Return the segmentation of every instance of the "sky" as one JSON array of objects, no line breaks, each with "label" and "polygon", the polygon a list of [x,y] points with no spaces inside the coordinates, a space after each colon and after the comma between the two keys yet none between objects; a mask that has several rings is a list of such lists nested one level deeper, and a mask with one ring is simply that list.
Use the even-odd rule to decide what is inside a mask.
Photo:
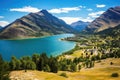
[{"label": "sky", "polygon": [[86,22],[90,22],[94,20],[94,19],[98,17],[103,13],[109,8],[111,7],[120,6],[120,0],[0,0],[0,26],[4,27],[5,26],[19,18],[28,14],[32,12],[33,13],[37,12],[43,9],[45,9],[52,14],[57,17],[63,20],[68,24],[70,24],[72,23],[80,20]]}]

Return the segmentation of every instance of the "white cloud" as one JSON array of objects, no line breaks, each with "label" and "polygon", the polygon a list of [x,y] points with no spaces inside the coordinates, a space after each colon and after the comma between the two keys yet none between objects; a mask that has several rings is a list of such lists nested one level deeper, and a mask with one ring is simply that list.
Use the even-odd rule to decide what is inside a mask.
[{"label": "white cloud", "polygon": [[78,6],[81,8],[86,8],[86,6]]},{"label": "white cloud", "polygon": [[87,11],[93,11],[93,9],[89,8],[88,7]]},{"label": "white cloud", "polygon": [[49,10],[47,10],[51,13],[57,13],[55,14],[63,13],[67,13],[71,11],[77,11],[81,9],[82,8],[84,8],[84,6],[80,6],[78,7],[71,7],[61,8],[57,8]]},{"label": "white cloud", "polygon": [[79,20],[79,18],[77,17],[58,17],[63,20],[68,24],[70,24]]},{"label": "white cloud", "polygon": [[10,11],[14,11],[21,12],[33,12],[34,13],[40,11],[40,9],[34,7],[28,6],[26,6],[22,8],[14,8],[10,9]]},{"label": "white cloud", "polygon": [[0,16],[0,18],[4,18],[4,16]]},{"label": "white cloud", "polygon": [[82,18],[81,16],[80,20],[86,22],[92,22],[93,20],[93,19],[89,17],[85,18]]},{"label": "white cloud", "polygon": [[97,9],[98,8],[102,8],[106,6],[107,5],[101,4],[96,4]]},{"label": "white cloud", "polygon": [[105,12],[106,11],[99,11],[97,12],[93,12],[88,14],[89,17],[96,18],[100,16],[101,14]]},{"label": "white cloud", "polygon": [[[50,13],[57,13],[55,14],[63,13],[67,13],[71,11],[77,11],[81,9],[81,8],[85,8],[85,6],[80,6],[76,7],[71,7],[59,8],[55,8],[48,10]],[[28,6],[24,6],[26,7],[18,8],[13,8],[9,10],[11,11],[24,12],[34,12],[32,13],[40,11],[42,9],[39,9],[34,7]]]},{"label": "white cloud", "polygon": [[0,21],[0,26],[4,27],[5,26],[9,24],[9,22],[5,21]]},{"label": "white cloud", "polygon": [[58,17],[63,20],[68,24],[71,24],[72,23],[80,20],[85,22],[89,22],[94,21],[89,17],[85,18],[79,17]]}]

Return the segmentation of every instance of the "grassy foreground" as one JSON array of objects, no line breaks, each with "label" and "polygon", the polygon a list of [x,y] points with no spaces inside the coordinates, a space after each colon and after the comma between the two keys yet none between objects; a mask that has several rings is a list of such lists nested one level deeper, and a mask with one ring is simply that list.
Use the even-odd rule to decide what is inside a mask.
[{"label": "grassy foreground", "polygon": [[[74,72],[60,71],[57,73],[56,74],[54,73],[43,72],[34,70],[29,70],[26,72],[22,71],[24,70],[18,71],[12,71],[10,74],[10,76],[11,80],[120,80],[120,77],[112,77],[111,76],[112,73],[118,73],[120,75],[120,62],[120,58],[107,58],[109,59],[101,60],[101,62],[96,62],[94,68],[86,69],[84,68],[79,71],[81,72]],[[61,73],[66,73],[68,77],[68,78],[60,76]],[[113,62],[112,66],[111,64],[110,66],[110,62]]]}]

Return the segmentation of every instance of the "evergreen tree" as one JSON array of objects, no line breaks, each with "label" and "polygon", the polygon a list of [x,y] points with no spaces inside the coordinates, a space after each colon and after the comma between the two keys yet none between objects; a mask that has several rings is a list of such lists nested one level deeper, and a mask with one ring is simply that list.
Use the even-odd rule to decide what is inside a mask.
[{"label": "evergreen tree", "polygon": [[86,60],[85,63],[86,68],[89,68],[89,60]]},{"label": "evergreen tree", "polygon": [[22,65],[20,60],[17,60],[16,63],[16,70],[21,70],[21,65]]},{"label": "evergreen tree", "polygon": [[65,71],[69,70],[69,66],[72,62],[73,61],[66,59],[62,59],[64,60],[61,60],[57,63],[59,63],[59,70]]},{"label": "evergreen tree", "polygon": [[11,70],[16,70],[17,68],[17,63],[16,65],[17,61],[17,60],[15,56],[13,56],[12,55],[11,60],[9,64]]},{"label": "evergreen tree", "polygon": [[31,58],[28,56],[24,56],[26,57],[22,57],[20,61],[21,61],[21,68],[25,70],[26,71],[28,69],[32,70],[36,69],[36,65],[35,62],[33,62]]},{"label": "evergreen tree", "polygon": [[78,69],[80,72],[81,68],[81,65],[78,65]]},{"label": "evergreen tree", "polygon": [[73,72],[77,71],[77,65],[74,63],[73,62],[70,66],[71,71]]},{"label": "evergreen tree", "polygon": [[2,56],[1,55],[0,53],[0,80],[9,80],[9,76],[7,75],[9,75],[8,70],[9,72],[9,64],[3,60]]},{"label": "evergreen tree", "polygon": [[26,64],[26,60],[22,59],[20,60],[21,62],[21,68],[25,70],[27,69]]},{"label": "evergreen tree", "polygon": [[47,53],[42,53],[39,58],[38,64],[37,67],[39,71],[40,69],[40,71],[44,70],[44,66],[47,64],[48,64],[49,59],[46,54]]},{"label": "evergreen tree", "polygon": [[51,71],[49,66],[47,65],[46,64],[43,70],[46,72],[50,72]]},{"label": "evergreen tree", "polygon": [[44,59],[41,57],[40,56],[37,67],[38,69],[38,70],[42,71],[44,68]]},{"label": "evergreen tree", "polygon": [[51,57],[49,61],[49,66],[51,70],[51,72],[56,73],[58,72],[58,63],[56,58],[52,57]]},{"label": "evergreen tree", "polygon": [[37,68],[38,70],[37,64],[38,66],[39,58],[40,56],[37,54],[33,54],[32,57],[32,61],[35,62]]}]

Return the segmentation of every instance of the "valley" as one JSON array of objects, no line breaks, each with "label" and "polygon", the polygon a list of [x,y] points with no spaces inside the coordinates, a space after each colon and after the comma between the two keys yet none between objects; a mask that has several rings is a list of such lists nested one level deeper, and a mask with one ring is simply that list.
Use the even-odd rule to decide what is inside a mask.
[{"label": "valley", "polygon": [[[44,9],[42,5],[38,5],[42,7],[37,8],[28,6],[21,8],[10,8],[9,12],[6,12],[11,14],[15,12],[16,14],[7,17],[13,17],[9,19],[4,17],[0,15],[0,19],[7,20],[14,19],[12,22],[0,21],[0,80],[120,80],[120,6],[114,6],[112,5],[108,7],[108,5],[100,4],[95,3],[94,5],[89,4],[89,7],[83,6],[74,7],[56,8],[50,9],[49,7]],[[25,15],[19,14],[19,17],[17,17],[18,12],[25,12]],[[88,8],[91,6],[95,9]],[[69,18],[70,12],[72,16]],[[67,19],[67,23],[63,20]],[[73,11],[77,14],[71,13]],[[82,12],[83,8],[85,11]],[[3,11],[2,13],[6,14]],[[87,16],[83,15],[87,14]],[[79,13],[78,15],[77,10]]]},{"label": "valley", "polygon": [[[16,64],[17,66],[16,61],[20,61],[23,65],[22,60],[24,60],[25,58],[26,62],[30,60],[31,61],[35,63],[36,65],[36,69],[35,67],[29,66],[24,70],[23,71],[24,67],[20,67],[16,66],[17,67],[15,68],[12,65],[13,69],[10,73],[10,75],[9,75],[11,80],[19,79],[21,80],[24,78],[25,80],[32,79],[30,80],[34,79],[39,80],[39,79],[48,80],[57,80],[55,79],[62,80],[82,80],[80,79],[89,80],[89,79],[96,80],[100,80],[98,79],[105,80],[119,80],[120,78],[118,75],[118,77],[114,77],[111,75],[115,73],[119,75],[120,74],[120,55],[119,50],[120,52],[119,46],[113,44],[119,44],[119,42],[115,41],[114,43],[113,40],[118,40],[119,38],[119,36],[113,38],[109,36],[110,37],[106,36],[106,38],[103,34],[103,36],[99,35],[83,35],[80,34],[73,37],[70,37],[62,39],[63,41],[65,40],[78,42],[77,43],[75,47],[75,48],[60,55],[56,57],[46,57],[46,55],[44,53],[39,56],[39,54],[36,55],[36,57],[33,57],[33,54],[31,58],[29,56],[27,59],[27,56],[20,59],[12,58],[10,62],[11,64],[11,61],[15,61],[15,66]],[[37,63],[39,62],[41,66],[38,65],[36,63]],[[51,69],[54,72],[52,73],[51,74]],[[47,63],[49,67],[46,67]],[[42,65],[41,62],[41,61],[43,61]],[[50,64],[54,64],[55,65],[50,65]],[[16,68],[17,68],[19,69],[16,70]],[[37,67],[39,66],[39,68],[37,68]],[[40,63],[39,61],[40,58]],[[52,62],[50,61],[53,60]],[[56,60],[55,62],[53,61]],[[55,68],[52,68],[53,67]],[[62,75],[63,74],[65,75]],[[31,75],[33,76],[30,76]]]}]

